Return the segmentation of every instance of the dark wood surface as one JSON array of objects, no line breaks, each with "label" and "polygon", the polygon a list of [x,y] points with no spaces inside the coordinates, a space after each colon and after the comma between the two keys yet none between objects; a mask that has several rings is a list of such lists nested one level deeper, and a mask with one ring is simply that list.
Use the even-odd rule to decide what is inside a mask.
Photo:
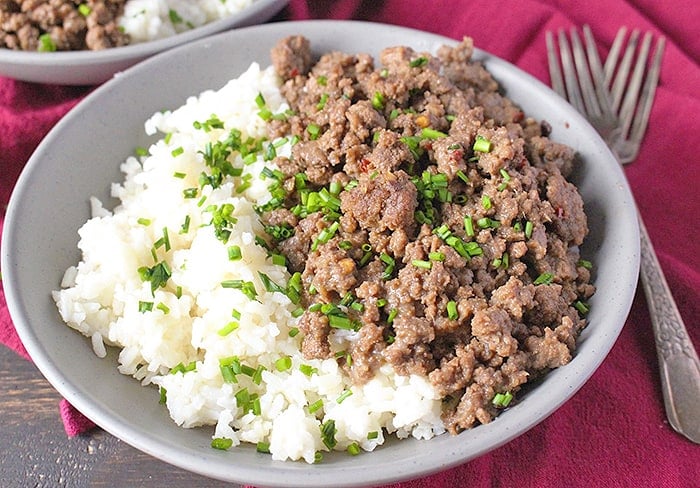
[{"label": "dark wood surface", "polygon": [[44,378],[35,366],[6,347],[0,346],[0,488],[27,487],[138,487],[147,486],[175,488],[182,487],[235,487],[239,486],[211,480],[169,465],[141,452],[98,428],[77,437],[69,438],[64,431],[59,412],[60,396]]}]

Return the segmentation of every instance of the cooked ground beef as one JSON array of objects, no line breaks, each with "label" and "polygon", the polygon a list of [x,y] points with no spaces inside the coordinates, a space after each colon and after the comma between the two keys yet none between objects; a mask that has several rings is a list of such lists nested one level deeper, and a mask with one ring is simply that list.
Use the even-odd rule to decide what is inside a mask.
[{"label": "cooked ground beef", "polygon": [[[455,47],[444,46],[434,55],[394,46],[381,52],[378,67],[367,54],[326,53],[314,63],[309,41],[299,35],[281,40],[272,51],[273,64],[284,82],[282,91],[291,104],[291,114],[269,121],[269,137],[291,134],[299,139],[289,158],[277,158],[284,195],[261,214],[278,252],[287,256],[290,270],[300,275],[303,310],[299,327],[303,337],[303,354],[309,358],[336,357],[356,382],[368,381],[382,364],[389,362],[399,374],[426,375],[444,399],[444,423],[452,433],[492,420],[525,383],[571,360],[578,334],[585,325],[586,301],[593,293],[588,262],[581,260],[578,248],[588,231],[582,200],[575,186],[566,180],[576,161],[573,149],[548,139],[548,125],[531,119],[499,91],[498,84],[480,63],[472,61],[473,43],[467,38]],[[334,328],[356,332],[348,351],[337,351],[332,339]]]},{"label": "cooked ground beef", "polygon": [[129,44],[129,36],[120,30],[117,21],[123,10],[126,0],[0,0],[0,48],[34,51],[41,50],[47,51],[60,50],[97,50]]}]

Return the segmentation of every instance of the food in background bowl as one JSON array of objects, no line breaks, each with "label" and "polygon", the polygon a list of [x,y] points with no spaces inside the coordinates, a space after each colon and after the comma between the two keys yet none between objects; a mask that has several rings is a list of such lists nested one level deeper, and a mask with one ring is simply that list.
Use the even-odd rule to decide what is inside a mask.
[{"label": "food in background bowl", "polygon": [[327,450],[374,450],[390,434],[427,439],[448,429],[453,434],[491,420],[512,403],[525,383],[571,360],[592,292],[588,262],[580,259],[578,248],[588,231],[581,196],[565,178],[573,168],[574,151],[547,138],[547,126],[530,118],[498,91],[498,85],[479,63],[471,62],[471,40],[430,54],[399,46],[382,51],[378,67],[370,56],[328,52],[314,65],[307,39],[295,36],[283,39],[272,51],[273,67],[262,69],[256,64],[219,91],[206,91],[176,110],[155,114],[146,124],[147,133],[163,133],[161,140],[121,165],[127,179],[111,191],[122,203],[110,212],[93,199],[93,217],[80,230],[83,260],[64,275],[64,289],[53,294],[62,316],[69,325],[91,338],[96,353],[106,355],[105,344],[120,347],[119,371],[156,386],[174,421],[185,427],[216,425],[211,446],[223,449],[248,441],[275,458],[317,462]]},{"label": "food in background bowl", "polygon": [[98,50],[165,38],[235,14],[250,6],[256,0],[31,0],[1,0],[0,5],[0,48],[45,52],[88,49]]}]

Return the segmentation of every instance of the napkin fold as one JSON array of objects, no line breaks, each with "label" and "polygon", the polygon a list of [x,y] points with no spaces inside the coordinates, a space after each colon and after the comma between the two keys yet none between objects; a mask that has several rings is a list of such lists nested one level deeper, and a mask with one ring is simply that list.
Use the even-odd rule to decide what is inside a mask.
[{"label": "napkin fold", "polygon": [[[544,31],[590,24],[602,55],[606,55],[621,24],[668,37],[661,77],[644,144],[636,161],[625,169],[669,283],[696,347],[700,346],[700,264],[695,223],[700,212],[697,184],[700,180],[700,116],[700,36],[696,36],[700,18],[700,4],[695,0],[675,0],[673,5],[645,0],[591,0],[587,2],[476,0],[386,0],[379,2],[356,0],[293,0],[275,20],[297,20],[316,18],[367,20],[416,28],[459,39],[466,35],[473,37],[476,46],[513,63],[548,84]],[[700,472],[700,448],[674,433],[666,421],[660,388],[653,336],[644,296],[638,292],[623,331],[611,353],[581,391],[546,420],[504,446],[463,465],[420,479],[386,486],[398,488],[472,486],[476,487],[509,486],[695,486]],[[65,87],[21,82],[0,77],[0,231],[11,190],[34,148],[63,115],[90,92],[93,87]],[[29,359],[9,316],[0,282],[0,341],[23,357]],[[58,408],[68,436],[79,435],[95,426],[63,399]]]}]

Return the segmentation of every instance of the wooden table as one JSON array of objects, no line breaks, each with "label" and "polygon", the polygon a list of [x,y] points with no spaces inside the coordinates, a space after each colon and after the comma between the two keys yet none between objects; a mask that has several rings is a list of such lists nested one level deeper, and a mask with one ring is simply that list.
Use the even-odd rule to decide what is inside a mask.
[{"label": "wooden table", "polygon": [[224,487],[234,488],[241,485],[233,485],[208,479],[172,466],[141,452],[98,428],[86,434],[73,438],[67,437],[60,418],[59,409],[60,396],[31,362],[25,360],[6,347],[0,346],[0,487],[5,488],[44,487],[48,488],[69,487],[124,487],[165,486],[169,488]]}]

